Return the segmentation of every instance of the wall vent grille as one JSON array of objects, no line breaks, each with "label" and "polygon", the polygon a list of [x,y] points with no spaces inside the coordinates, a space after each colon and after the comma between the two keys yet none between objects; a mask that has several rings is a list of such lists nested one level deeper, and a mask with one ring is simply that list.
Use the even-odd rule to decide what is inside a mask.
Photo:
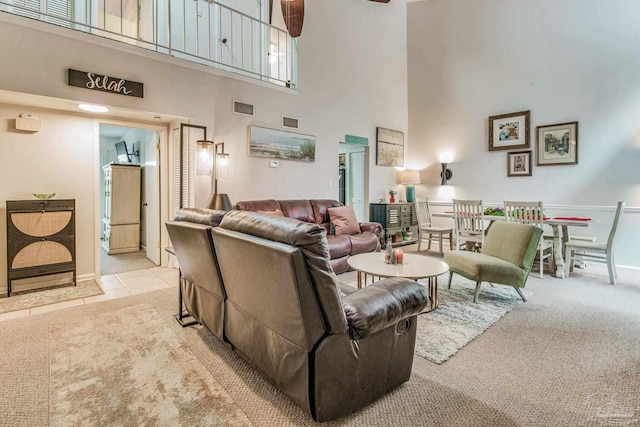
[{"label": "wall vent grille", "polygon": [[254,105],[237,101],[233,100],[233,113],[235,114],[247,116],[252,117],[254,116]]},{"label": "wall vent grille", "polygon": [[296,118],[284,116],[282,116],[282,126],[283,128],[287,128],[298,129],[299,127],[299,120]]}]

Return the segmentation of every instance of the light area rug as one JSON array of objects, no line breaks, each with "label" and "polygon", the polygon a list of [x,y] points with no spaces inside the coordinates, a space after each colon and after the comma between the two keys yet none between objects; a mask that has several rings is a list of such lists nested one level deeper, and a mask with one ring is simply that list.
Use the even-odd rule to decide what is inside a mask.
[{"label": "light area rug", "polygon": [[50,359],[50,426],[91,425],[109,425],[132,426],[144,425],[163,426],[242,426],[253,425],[233,400],[149,304],[142,304],[108,312],[76,322],[52,325],[50,329],[51,354]]},{"label": "light area rug", "polygon": [[85,280],[77,283],[76,286],[66,286],[48,289],[44,289],[21,294],[14,294],[10,297],[0,299],[0,314],[19,310],[28,309],[41,306],[103,294],[104,292],[94,280]]},{"label": "light area rug", "polygon": [[[436,310],[419,315],[415,351],[418,356],[438,364],[442,364],[468,343],[480,335],[511,310],[524,302],[512,287],[497,285],[493,287],[485,282],[482,285],[477,304],[472,301],[475,290],[475,282],[454,276],[451,288],[447,290],[448,274],[439,278],[438,298],[439,304]],[[531,293],[523,289],[523,292],[527,298]]]}]

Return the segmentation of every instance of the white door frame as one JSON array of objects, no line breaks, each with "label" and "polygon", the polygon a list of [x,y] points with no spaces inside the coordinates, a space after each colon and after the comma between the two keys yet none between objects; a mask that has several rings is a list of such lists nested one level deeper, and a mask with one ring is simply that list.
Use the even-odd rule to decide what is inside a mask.
[{"label": "white door frame", "polygon": [[[160,141],[159,162],[159,180],[160,184],[159,197],[160,221],[160,241],[161,251],[167,244],[169,240],[166,228],[161,225],[168,221],[169,209],[169,190],[168,186],[169,178],[169,124],[164,124],[160,125],[143,122],[137,122],[113,119],[94,118],[94,150],[95,154],[94,165],[96,165],[94,169],[94,207],[95,217],[99,216],[101,199],[100,188],[100,125],[102,124],[151,130],[158,132]],[[101,233],[101,218],[94,218],[94,235],[97,236],[94,247],[94,269],[96,277],[99,278],[101,274],[101,242],[99,237]],[[160,254],[161,266],[166,266],[168,257],[163,256],[162,252]]]}]

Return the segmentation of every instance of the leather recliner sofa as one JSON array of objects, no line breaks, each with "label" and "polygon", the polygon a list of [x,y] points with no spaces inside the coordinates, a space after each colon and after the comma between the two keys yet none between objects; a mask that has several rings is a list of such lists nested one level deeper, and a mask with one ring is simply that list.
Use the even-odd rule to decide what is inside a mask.
[{"label": "leather recliner sofa", "polygon": [[[211,254],[218,271],[207,273],[221,278],[223,305],[190,302],[186,309],[197,319],[217,319],[222,318],[223,334],[217,336],[228,343],[316,421],[328,421],[348,415],[369,404],[409,379],[413,361],[417,320],[416,316],[428,303],[428,294],[424,287],[412,280],[400,278],[384,279],[375,284],[345,296],[341,294],[336,276],[331,267],[325,229],[320,225],[250,212],[230,211],[218,223],[195,216],[201,222],[194,226],[212,238]],[[189,223],[190,215],[179,214],[176,221],[166,223],[184,278],[206,282],[190,284],[195,293],[205,294],[209,278],[185,272],[186,267],[197,268],[197,261],[187,263],[185,247],[174,242],[186,239],[194,225]]]},{"label": "leather recliner sofa", "polygon": [[349,270],[347,259],[352,255],[371,252],[380,251],[380,236],[382,232],[382,225],[376,222],[365,222],[359,223],[361,233],[349,235],[337,235],[332,232],[328,208],[342,206],[337,200],[322,199],[280,200],[266,199],[268,200],[243,201],[236,203],[235,209],[244,211],[265,212],[274,212],[278,210],[286,217],[293,218],[306,222],[318,224],[326,230],[331,264],[335,272],[339,274]]}]

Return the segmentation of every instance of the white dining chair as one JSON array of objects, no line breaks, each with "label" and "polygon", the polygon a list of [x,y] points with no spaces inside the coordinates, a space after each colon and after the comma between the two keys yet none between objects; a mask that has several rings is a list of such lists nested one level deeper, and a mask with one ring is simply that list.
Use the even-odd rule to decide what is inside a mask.
[{"label": "white dining chair", "polygon": [[619,221],[624,210],[625,203],[621,201],[617,205],[616,211],[606,244],[600,244],[593,242],[581,240],[569,239],[565,244],[565,268],[569,268],[569,272],[573,271],[573,265],[577,260],[588,261],[607,264],[609,279],[611,284],[615,284],[617,279],[617,274],[613,249],[613,243]]},{"label": "white dining chair", "polygon": [[454,232],[456,243],[456,250],[460,250],[462,244],[466,250],[480,250],[484,241],[484,236],[485,232],[483,216],[484,212],[483,204],[482,200],[469,200],[453,199],[454,223]]},{"label": "white dining chair", "polygon": [[443,239],[448,239],[450,248],[450,250],[453,250],[453,227],[443,227],[433,226],[432,223],[429,206],[428,199],[422,199],[418,198],[415,203],[416,213],[419,227],[418,228],[418,246],[417,251],[421,251],[421,245],[423,241],[428,242],[427,250],[431,250],[431,242],[437,240],[439,245],[439,251],[440,255],[443,255]]},{"label": "white dining chair", "polygon": [[[516,201],[504,201],[504,210],[505,220],[509,222],[514,222],[534,225],[542,229],[544,220],[543,201],[530,202]],[[549,267],[549,271],[552,271],[553,251],[553,242],[545,239],[541,239],[538,245],[539,277],[543,279],[544,269],[544,261],[547,260]]]}]

